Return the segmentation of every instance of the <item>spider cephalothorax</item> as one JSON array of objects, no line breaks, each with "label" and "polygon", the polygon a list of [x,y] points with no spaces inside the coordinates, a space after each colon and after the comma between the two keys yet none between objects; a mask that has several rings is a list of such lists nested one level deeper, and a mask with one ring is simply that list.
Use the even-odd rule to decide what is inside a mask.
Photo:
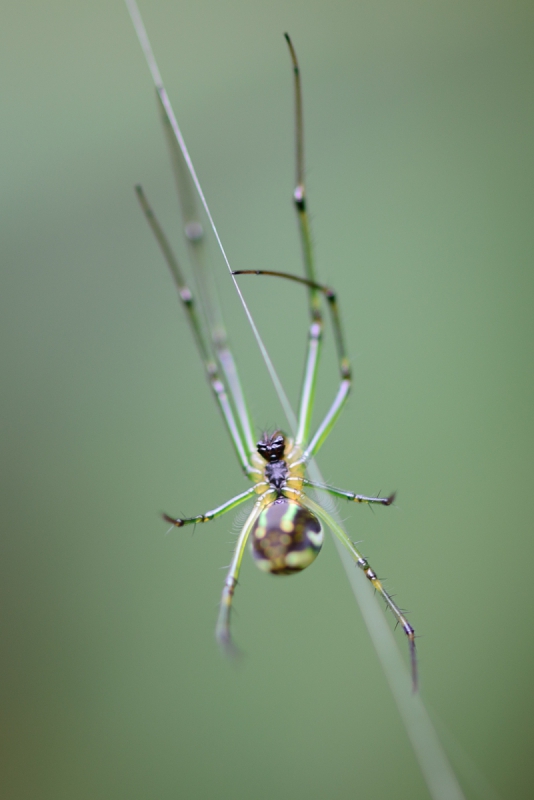
[{"label": "spider cephalothorax", "polygon": [[285,486],[289,473],[288,465],[285,459],[285,454],[287,441],[284,435],[278,430],[271,434],[264,433],[261,440],[257,443],[257,451],[260,455],[267,463],[263,469],[264,477],[272,489],[274,489],[279,496]]}]

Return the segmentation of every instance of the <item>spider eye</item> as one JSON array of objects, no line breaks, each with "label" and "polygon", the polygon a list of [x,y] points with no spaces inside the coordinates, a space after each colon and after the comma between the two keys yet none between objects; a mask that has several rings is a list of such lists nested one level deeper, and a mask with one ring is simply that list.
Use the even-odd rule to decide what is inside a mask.
[{"label": "spider eye", "polygon": [[283,458],[285,447],[285,437],[281,434],[277,433],[272,436],[267,435],[257,443],[257,451],[266,461],[271,462],[279,461]]}]

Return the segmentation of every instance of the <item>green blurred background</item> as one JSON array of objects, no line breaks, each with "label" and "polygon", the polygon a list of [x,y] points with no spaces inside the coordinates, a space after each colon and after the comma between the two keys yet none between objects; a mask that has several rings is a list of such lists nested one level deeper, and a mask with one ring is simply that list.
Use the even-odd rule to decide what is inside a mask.
[{"label": "green blurred background", "polygon": [[[262,576],[246,558],[236,604],[235,635],[247,656],[237,670],[222,659],[212,638],[218,599],[237,525],[228,517],[195,531],[166,533],[158,513],[198,514],[246,488],[210,395],[164,264],[137,207],[131,187],[139,180],[178,243],[175,197],[149,75],[124,4],[118,2],[22,2],[4,4],[1,33],[2,115],[2,550],[0,583],[3,797],[13,800],[189,798],[426,798],[427,791],[331,540],[313,568],[289,580]],[[326,480],[365,493],[398,489],[398,510],[339,506],[348,527],[420,632],[421,693],[453,738],[444,740],[468,797],[532,797],[533,638],[532,634],[533,326],[533,6],[531,2],[385,0],[233,2],[145,0],[140,6],[170,94],[233,267],[299,270],[299,248],[291,202],[293,163],[291,71],[282,32],[292,33],[303,69],[310,204],[320,275],[339,290],[356,380],[353,397],[319,459]],[[294,402],[302,367],[306,325],[305,297],[299,287],[243,278],[243,288]],[[259,429],[284,423],[253,342],[215,254],[241,369]],[[336,371],[328,341],[317,410],[325,408],[335,389]]]}]

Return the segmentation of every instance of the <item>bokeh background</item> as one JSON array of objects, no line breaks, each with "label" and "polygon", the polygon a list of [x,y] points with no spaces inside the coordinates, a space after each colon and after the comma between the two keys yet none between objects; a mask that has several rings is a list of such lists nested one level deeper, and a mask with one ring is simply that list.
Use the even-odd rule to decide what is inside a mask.
[{"label": "bokeh background", "polygon": [[[136,204],[132,185],[140,180],[179,249],[177,207],[148,71],[122,2],[23,2],[4,4],[1,29],[2,469],[0,616],[2,797],[11,800],[190,798],[426,798],[427,791],[331,540],[313,568],[289,580],[264,577],[246,558],[236,603],[235,634],[246,655],[238,669],[222,659],[212,638],[218,599],[237,524],[229,516],[193,532],[167,532],[158,512],[196,515],[246,488],[208,390],[169,276]],[[293,206],[292,75],[282,33],[290,30],[298,50],[304,79],[309,195],[320,275],[339,290],[356,381],[350,402],[319,462],[330,483],[365,493],[398,489],[398,509],[340,508],[351,532],[420,632],[421,693],[439,726],[467,797],[532,797],[533,690],[532,577],[533,393],[533,5],[529,2],[387,0],[232,2],[144,0],[140,6],[173,103],[234,268],[300,269]],[[292,400],[296,400],[305,344],[306,300],[299,287],[244,277],[241,283]],[[284,422],[220,259],[213,251],[237,356],[259,430]],[[317,410],[325,409],[336,387],[331,340],[326,348]]]}]

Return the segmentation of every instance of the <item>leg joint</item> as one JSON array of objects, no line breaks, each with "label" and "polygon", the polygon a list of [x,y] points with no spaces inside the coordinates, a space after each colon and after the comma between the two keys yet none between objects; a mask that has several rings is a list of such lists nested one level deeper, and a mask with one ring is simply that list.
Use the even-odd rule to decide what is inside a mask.
[{"label": "leg joint", "polygon": [[309,331],[309,339],[311,340],[318,341],[322,338],[323,328],[322,318],[319,311],[317,317],[314,313],[314,320],[311,325]]},{"label": "leg joint", "polygon": [[306,209],[305,189],[303,184],[298,184],[294,190],[293,199],[296,207],[299,212],[304,213]]},{"label": "leg joint", "polygon": [[177,527],[181,527],[185,524],[185,520],[184,519],[174,518],[164,513],[163,512],[162,517],[166,522],[167,522]]}]

